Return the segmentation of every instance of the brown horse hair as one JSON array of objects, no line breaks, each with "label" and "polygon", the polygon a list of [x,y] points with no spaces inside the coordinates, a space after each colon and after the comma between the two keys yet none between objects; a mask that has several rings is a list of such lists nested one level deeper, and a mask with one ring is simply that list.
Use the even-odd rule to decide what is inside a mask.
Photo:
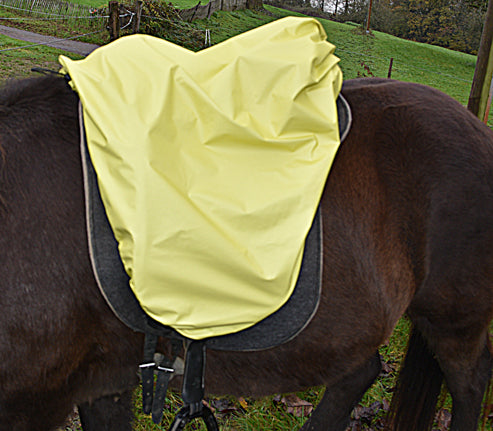
[{"label": "brown horse hair", "polygon": [[437,402],[440,394],[443,380],[443,374],[437,362],[419,331],[413,327],[407,348],[407,352],[400,371],[392,398],[391,406],[386,423],[385,431],[423,431],[430,430],[433,424]]},{"label": "brown horse hair", "polygon": [[[1,179],[2,170],[4,167],[6,163],[6,153],[2,145],[1,136],[0,137],[0,177]],[[7,203],[5,199],[1,193],[0,194],[0,209],[4,209],[4,211],[7,207]]]}]

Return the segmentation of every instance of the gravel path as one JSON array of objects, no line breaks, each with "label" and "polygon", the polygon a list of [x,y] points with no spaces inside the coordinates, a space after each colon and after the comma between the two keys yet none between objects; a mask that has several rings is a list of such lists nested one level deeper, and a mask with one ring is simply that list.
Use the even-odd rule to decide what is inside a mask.
[{"label": "gravel path", "polygon": [[16,39],[34,43],[38,43],[70,52],[85,56],[98,47],[98,45],[71,40],[61,40],[55,37],[42,35],[11,27],[0,25],[0,34]]}]

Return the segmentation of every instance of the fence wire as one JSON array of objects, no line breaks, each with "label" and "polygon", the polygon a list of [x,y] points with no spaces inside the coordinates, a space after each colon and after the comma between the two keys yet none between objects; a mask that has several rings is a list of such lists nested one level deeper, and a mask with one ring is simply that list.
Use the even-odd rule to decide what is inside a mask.
[{"label": "fence wire", "polygon": [[74,16],[91,15],[95,9],[89,6],[57,0],[0,0],[0,5],[6,7],[13,9],[27,11],[31,13],[50,14],[57,14],[69,17]]},{"label": "fence wire", "polygon": [[[19,8],[19,7],[7,5],[0,2],[0,7],[30,14],[34,13],[36,14],[53,16],[65,18],[83,18],[90,19],[106,17],[108,16],[94,15],[78,16],[62,14],[58,14],[50,12],[46,12],[38,10],[33,11],[32,9]],[[6,18],[1,18],[4,19]]]}]

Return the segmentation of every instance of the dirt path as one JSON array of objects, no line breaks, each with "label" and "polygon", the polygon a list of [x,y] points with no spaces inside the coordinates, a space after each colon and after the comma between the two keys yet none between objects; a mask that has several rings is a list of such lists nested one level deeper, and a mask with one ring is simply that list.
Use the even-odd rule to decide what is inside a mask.
[{"label": "dirt path", "polygon": [[85,56],[98,47],[98,45],[81,42],[73,40],[61,40],[55,37],[42,35],[11,27],[0,25],[0,34],[16,39],[34,43],[38,43],[70,52]]}]

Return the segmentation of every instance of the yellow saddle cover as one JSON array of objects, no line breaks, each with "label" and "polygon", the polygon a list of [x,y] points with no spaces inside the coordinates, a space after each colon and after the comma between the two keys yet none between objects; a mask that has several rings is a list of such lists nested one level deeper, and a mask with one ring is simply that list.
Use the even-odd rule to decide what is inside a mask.
[{"label": "yellow saddle cover", "polygon": [[196,53],[160,39],[143,35],[127,36],[97,50],[78,62],[61,55],[62,72],[70,74],[72,87],[78,92],[82,103],[89,152],[97,174],[101,194],[132,289],[144,310],[154,319],[193,339],[201,339],[239,331],[253,325],[278,309],[287,301],[295,286],[301,262],[305,237],[309,229],[339,142],[336,101],[342,82],[338,61],[320,23],[313,19],[289,17],[258,28]]}]

